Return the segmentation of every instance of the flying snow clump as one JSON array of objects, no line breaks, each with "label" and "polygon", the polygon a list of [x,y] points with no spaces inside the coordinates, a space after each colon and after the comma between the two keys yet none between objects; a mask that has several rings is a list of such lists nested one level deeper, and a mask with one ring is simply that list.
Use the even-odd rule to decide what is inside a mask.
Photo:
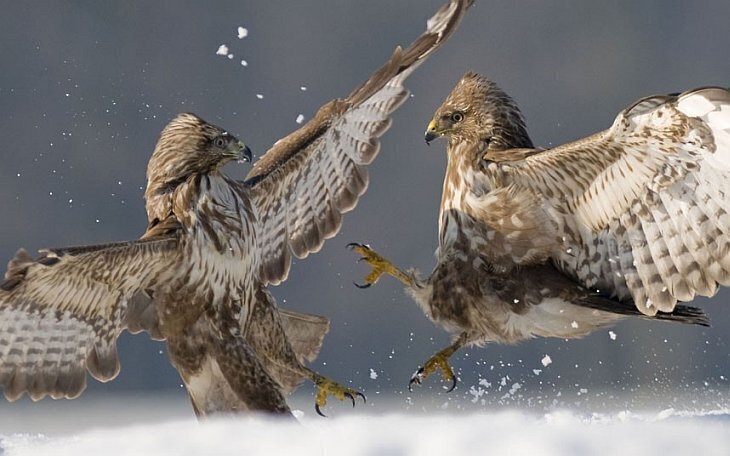
[{"label": "flying snow clump", "polygon": [[552,363],[552,360],[550,356],[546,354],[542,359],[541,361],[542,365],[546,367]]}]

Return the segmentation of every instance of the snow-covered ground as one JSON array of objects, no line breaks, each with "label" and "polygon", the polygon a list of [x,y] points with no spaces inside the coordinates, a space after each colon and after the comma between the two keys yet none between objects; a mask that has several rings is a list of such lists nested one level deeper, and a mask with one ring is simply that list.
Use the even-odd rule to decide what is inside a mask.
[{"label": "snow-covered ground", "polygon": [[213,419],[198,424],[183,401],[150,399],[118,402],[97,401],[80,406],[52,405],[42,416],[34,415],[35,404],[28,404],[11,414],[1,411],[0,452],[3,456],[26,455],[231,455],[463,455],[467,454],[554,455],[703,455],[730,455],[730,408],[668,409],[642,412],[620,411],[593,413],[570,409],[558,409],[546,413],[520,409],[508,409],[460,412],[455,410],[426,413],[393,409],[380,413],[366,407],[358,412],[336,403],[327,406],[332,418],[320,418],[307,406],[305,411],[296,410],[299,421],[284,421],[255,416]]},{"label": "snow-covered ground", "polygon": [[19,434],[4,436],[1,445],[7,455],[168,455],[330,455],[462,455],[466,454],[595,455],[599,454],[614,455],[640,454],[645,455],[727,455],[730,451],[730,411],[710,411],[698,414],[677,414],[669,410],[652,415],[634,415],[628,412],[609,416],[582,417],[568,411],[538,416],[517,411],[479,414],[424,416],[397,414],[342,417],[335,419],[322,419],[312,416],[302,417],[301,422],[282,422],[256,417],[213,420],[203,423],[187,420],[86,431],[62,437],[51,437],[35,434]]}]

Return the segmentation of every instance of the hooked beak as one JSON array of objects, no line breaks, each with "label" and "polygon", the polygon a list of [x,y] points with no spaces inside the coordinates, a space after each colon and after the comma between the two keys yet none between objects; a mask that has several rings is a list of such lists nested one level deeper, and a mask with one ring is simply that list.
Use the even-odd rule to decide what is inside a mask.
[{"label": "hooked beak", "polygon": [[252,160],[252,152],[249,147],[244,144],[243,142],[239,142],[238,145],[240,149],[238,156],[238,161],[239,163],[244,162],[251,162]]},{"label": "hooked beak", "polygon": [[430,142],[436,139],[442,135],[438,130],[437,122],[435,120],[431,120],[428,125],[425,134],[425,140],[427,145],[430,145]]}]

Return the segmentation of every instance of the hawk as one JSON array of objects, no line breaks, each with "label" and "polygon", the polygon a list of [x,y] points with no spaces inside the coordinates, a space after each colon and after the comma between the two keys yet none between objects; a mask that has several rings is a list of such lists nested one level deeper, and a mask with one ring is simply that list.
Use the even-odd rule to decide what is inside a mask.
[{"label": "hawk", "polygon": [[447,359],[462,346],[492,342],[511,344],[532,337],[576,338],[630,316],[703,325],[709,324],[702,310],[683,304],[698,295],[711,297],[721,285],[730,286],[730,90],[710,86],[677,94],[643,98],[621,112],[608,130],[552,149],[535,149],[526,129],[524,118],[513,100],[492,81],[469,71],[436,111],[426,130],[426,142],[446,136],[448,160],[439,215],[439,238],[436,269],[424,280],[414,271],[403,272],[364,244],[350,244],[373,268],[362,287],[375,283],[383,272],[399,279],[430,319],[455,333],[453,343],[433,356],[412,376],[409,387],[440,368],[445,380],[457,383]]},{"label": "hawk", "polygon": [[426,30],[408,49],[397,48],[388,61],[347,97],[327,102],[306,125],[279,141],[254,165],[244,182],[233,181],[220,170],[228,161],[251,159],[250,151],[231,134],[190,113],[180,114],[164,128],[149,163],[145,196],[149,227],[139,240],[92,246],[47,249],[35,260],[23,249],[10,261],[4,282],[0,283],[0,381],[7,399],[15,400],[27,392],[32,399],[77,397],[86,385],[86,369],[101,382],[111,380],[120,371],[115,342],[122,330],[147,331],[155,338],[166,340],[171,360],[183,379],[197,415],[251,410],[290,414],[283,395],[308,378],[318,387],[315,408],[319,414],[330,394],[341,400],[363,395],[314,372],[302,363],[316,357],[329,324],[327,318],[280,310],[266,286],[286,280],[292,255],[303,259],[339,231],[342,214],[353,209],[368,183],[367,168],[379,151],[379,137],[390,127],[390,115],[408,97],[403,81],[454,32],[472,0],[450,0],[428,21]]}]

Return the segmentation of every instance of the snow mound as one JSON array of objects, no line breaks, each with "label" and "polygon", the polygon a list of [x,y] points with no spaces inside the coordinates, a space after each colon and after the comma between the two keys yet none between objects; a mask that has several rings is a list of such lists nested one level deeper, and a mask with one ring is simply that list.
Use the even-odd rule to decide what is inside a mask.
[{"label": "snow mound", "polygon": [[730,444],[730,410],[689,413],[668,409],[652,415],[639,415],[629,412],[607,415],[580,416],[568,411],[537,415],[514,411],[486,414],[441,414],[432,416],[392,414],[382,416],[364,415],[324,419],[299,412],[300,422],[255,416],[213,419],[198,423],[191,420],[139,425],[121,428],[93,430],[65,437],[22,434],[0,436],[0,453],[6,456],[37,455],[160,455],[262,455],[283,454],[310,455],[337,454],[360,455],[526,454],[533,455],[611,455],[634,454],[667,456],[677,454],[726,455]]}]

